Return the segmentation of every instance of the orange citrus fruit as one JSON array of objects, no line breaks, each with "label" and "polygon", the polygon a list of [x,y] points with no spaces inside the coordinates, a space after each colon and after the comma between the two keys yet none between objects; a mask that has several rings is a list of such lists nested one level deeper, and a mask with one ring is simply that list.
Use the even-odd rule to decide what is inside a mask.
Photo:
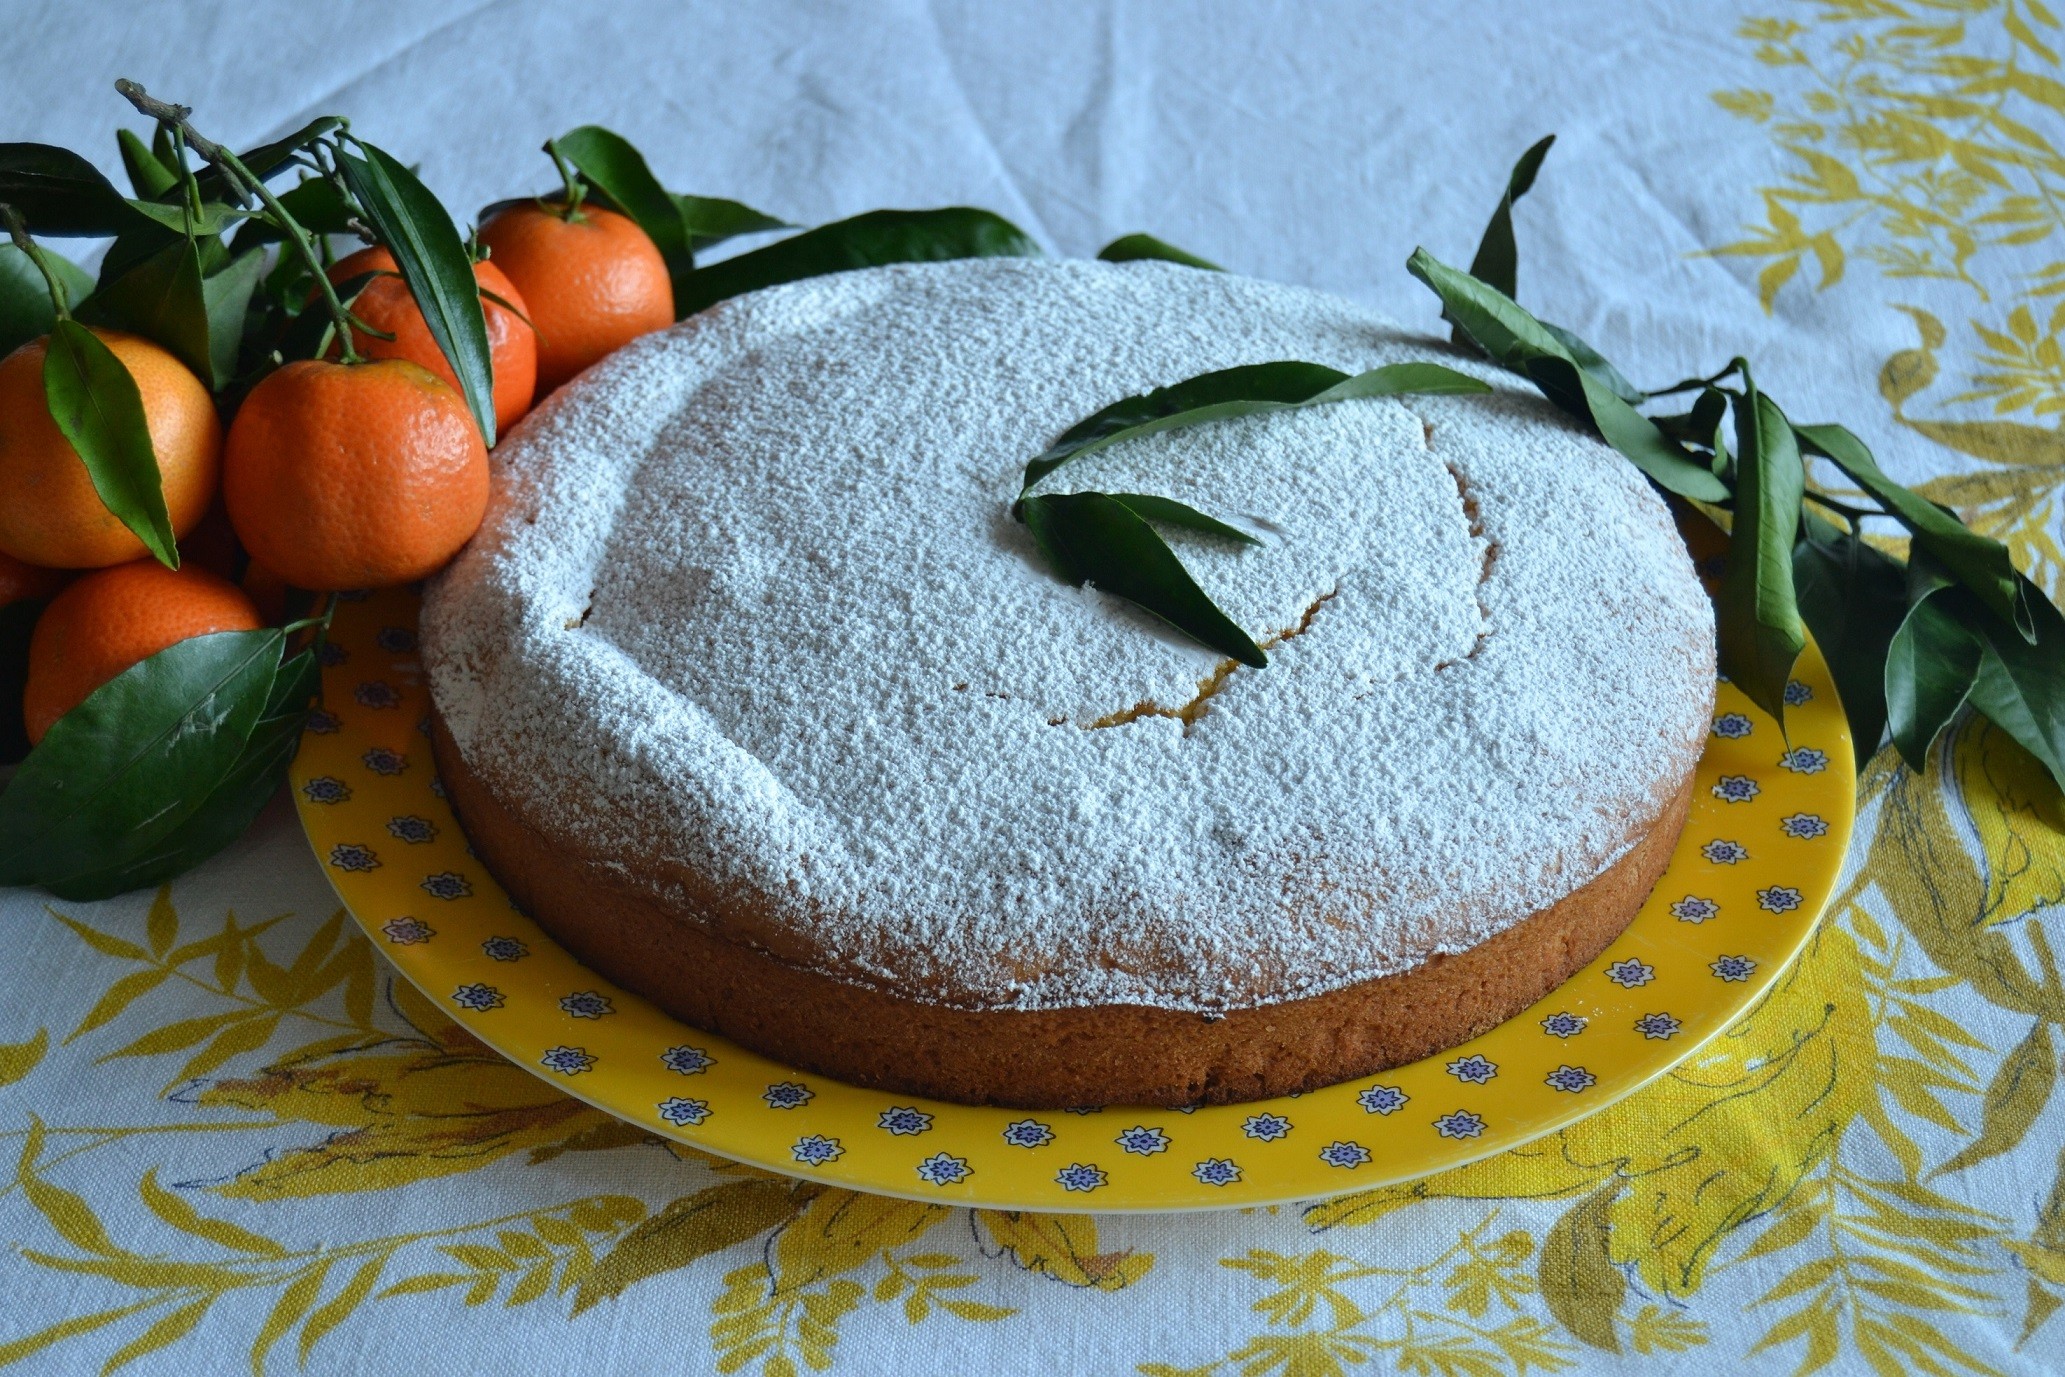
[{"label": "orange citrus fruit", "polygon": [[182,640],[216,632],[258,629],[262,624],[253,602],[231,583],[196,567],[173,571],[150,559],[93,572],[77,580],[55,598],[36,623],[31,639],[23,703],[24,723],[30,743],[39,742],[59,718],[85,700],[93,691],[134,664]]},{"label": "orange citrus fruit", "polygon": [[[31,564],[51,568],[92,568],[124,563],[146,554],[145,546],[102,502],[81,459],[50,417],[44,393],[43,372],[48,336],[24,344],[0,362],[0,551]],[[220,423],[207,387],[171,353],[146,339],[119,331],[95,329],[95,333],[127,368],[138,388],[159,467],[165,501],[175,535],[183,535],[200,521],[215,491],[222,440]]]},{"label": "orange citrus fruit", "polygon": [[492,261],[521,292],[538,335],[537,391],[545,394],[636,337],[673,324],[673,297],[666,264],[648,236],[628,216],[584,204],[569,220],[557,208],[528,203],[502,210],[480,227],[480,240],[492,250]]},{"label": "orange citrus fruit", "polygon": [[[537,379],[538,335],[525,320],[529,310],[523,295],[495,264],[484,261],[474,265],[486,323],[493,375],[493,402],[498,434],[529,410]],[[354,343],[359,352],[370,359],[401,358],[417,363],[457,389],[458,381],[403,279],[397,275],[377,276],[362,289],[351,306],[352,313],[368,326],[395,336],[391,341],[354,331]],[[386,247],[365,248],[342,259],[329,269],[328,276],[337,284],[367,273],[398,274],[396,262]],[[488,297],[489,293],[509,303],[509,308]]]},{"label": "orange citrus fruit", "polygon": [[38,568],[0,552],[0,608],[17,601],[48,598],[54,594],[64,585],[67,576],[61,571]]},{"label": "orange citrus fruit", "polygon": [[413,362],[393,359],[350,365],[317,360],[290,362],[264,379],[247,395],[230,428],[223,461],[223,492],[231,521],[248,554],[290,584],[310,590],[337,591],[402,583],[433,573],[453,556],[481,523],[488,495],[488,461],[482,437],[458,391]]}]

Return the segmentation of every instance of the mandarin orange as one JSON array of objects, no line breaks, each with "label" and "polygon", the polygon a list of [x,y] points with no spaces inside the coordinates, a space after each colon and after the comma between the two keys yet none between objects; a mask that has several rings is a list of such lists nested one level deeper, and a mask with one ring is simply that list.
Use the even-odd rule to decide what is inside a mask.
[{"label": "mandarin orange", "polygon": [[[327,273],[339,285],[363,274],[380,273],[359,292],[350,309],[366,325],[394,336],[392,341],[354,331],[354,347],[369,359],[399,358],[415,362],[457,389],[457,377],[429,330],[427,323],[386,247],[364,248],[338,261]],[[529,410],[537,381],[538,335],[525,320],[530,310],[521,292],[493,262],[484,261],[473,265],[487,327],[493,375],[493,401],[498,435]]]},{"label": "mandarin orange", "polygon": [[[146,554],[145,546],[103,503],[82,460],[51,418],[44,395],[43,372],[48,336],[22,345],[0,362],[0,551],[30,564],[50,568],[91,568],[121,564]],[[95,333],[125,366],[138,387],[159,468],[164,497],[175,535],[183,535],[200,521],[215,491],[222,440],[221,425],[206,385],[171,353],[147,339],[120,331],[96,329]]]},{"label": "mandarin orange", "polygon": [[352,365],[316,360],[289,362],[251,389],[230,428],[223,461],[223,493],[231,522],[249,555],[293,586],[321,592],[399,584],[426,576],[446,563],[478,528],[488,497],[488,460],[482,437],[458,391],[416,363],[390,359]]},{"label": "mandarin orange", "polygon": [[673,296],[666,264],[648,236],[631,219],[616,212],[585,204],[569,218],[556,206],[525,203],[502,210],[480,227],[480,239],[493,252],[491,260],[520,291],[538,335],[537,389],[541,397],[630,340],[673,323]]},{"label": "mandarin orange", "polygon": [[100,686],[142,660],[182,640],[215,632],[258,629],[263,624],[251,600],[234,585],[195,566],[173,571],[150,559],[87,573],[60,593],[38,619],[30,642],[27,682],[23,698],[24,723],[30,743],[40,742],[52,725]]}]

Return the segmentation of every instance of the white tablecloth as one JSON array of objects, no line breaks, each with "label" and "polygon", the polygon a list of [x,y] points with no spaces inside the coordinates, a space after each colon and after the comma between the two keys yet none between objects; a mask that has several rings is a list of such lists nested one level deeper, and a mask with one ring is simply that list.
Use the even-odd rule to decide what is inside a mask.
[{"label": "white tablecloth", "polygon": [[[0,1303],[0,1366],[88,1373],[118,1355],[165,1374],[297,1362],[311,1371],[1329,1373],[1357,1367],[1471,1375],[1558,1369],[2059,1371],[2065,1289],[2064,1108],[2051,1102],[2065,999],[2053,964],[2065,870],[2055,799],[1997,734],[1966,724],[1926,783],[1874,771],[1852,859],[1864,879],[1792,979],[1723,1046],[1586,1134],[1419,1184],[1312,1209],[1152,1218],[1015,1218],[832,1194],[773,1206],[758,1179],[671,1152],[458,1045],[409,1034],[378,958],[347,930],[283,800],[232,850],[160,895],[76,905],[0,890],[9,992],[0,1005],[0,1162]],[[1973,470],[1993,477],[1944,496],[1983,513],[2057,592],[2058,318],[2041,269],[2060,258],[2065,35],[2034,0],[1775,4],[1775,20],[1722,3],[723,4],[7,3],[0,29],[0,134],[80,147],[116,176],[117,75],[192,106],[204,133],[245,145],[329,111],[406,160],[456,209],[552,184],[540,141],[586,121],[629,135],[672,188],[739,198],[802,224],[882,206],[988,205],[1066,255],[1145,229],[1239,271],[1340,292],[1432,329],[1433,302],[1401,266],[1416,243],[1465,263],[1515,154],[1546,131],[1560,139],[1519,218],[1522,299],[1654,383],[1747,354],[1796,417],[1847,421],[1906,482]],[[579,1314],[564,1283],[630,1237],[651,1275]],[[708,1203],[706,1252],[652,1222],[681,1200]],[[1881,367],[1923,349],[1939,368],[1923,388],[1880,390]],[[200,955],[173,959],[233,917],[240,931]]]}]

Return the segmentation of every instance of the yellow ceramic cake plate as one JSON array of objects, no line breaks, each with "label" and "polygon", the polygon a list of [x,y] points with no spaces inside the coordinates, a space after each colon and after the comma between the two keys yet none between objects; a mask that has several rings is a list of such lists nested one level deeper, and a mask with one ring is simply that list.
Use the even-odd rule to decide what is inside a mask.
[{"label": "yellow ceramic cake plate", "polygon": [[1630,928],[1602,956],[1537,1005],[1471,1042],[1414,1064],[1303,1095],[1232,1106],[1036,1111],[966,1106],[859,1088],[782,1065],[677,1020],[584,967],[516,907],[471,851],[437,784],[425,729],[429,703],[415,648],[416,596],[396,589],[340,603],[325,658],[323,708],[313,717],[290,776],[306,834],[347,909],[402,973],[478,1039],[565,1091],[654,1133],[763,1168],[870,1192],[955,1204],[1028,1210],[1138,1211],[1189,1210],[1304,1200],[1417,1177],[1515,1147],[1598,1110],[1667,1072],[1747,1010],[1803,948],[1839,874],[1856,801],[1851,740],[1823,659],[1810,644],[1788,692],[1790,742],[1732,686],[1723,683],[1687,826],[1662,880]]}]

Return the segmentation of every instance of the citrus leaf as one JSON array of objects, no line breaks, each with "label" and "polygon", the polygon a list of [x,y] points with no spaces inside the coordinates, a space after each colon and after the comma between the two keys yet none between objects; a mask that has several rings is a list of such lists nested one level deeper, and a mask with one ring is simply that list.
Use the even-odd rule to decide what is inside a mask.
[{"label": "citrus leaf", "polygon": [[1107,495],[1150,522],[1206,533],[1250,545],[1260,545],[1260,541],[1250,533],[1220,521],[1180,501],[1158,495],[1129,493],[1115,493]]},{"label": "citrus leaf", "polygon": [[683,278],[694,266],[687,227],[680,206],[658,182],[641,153],[621,135],[597,125],[583,125],[552,141],[550,145],[578,171],[586,182],[603,193],[613,205],[637,223],[659,251],[679,292]]},{"label": "citrus leaf", "polygon": [[1719,668],[1759,706],[1783,724],[1783,693],[1805,639],[1794,590],[1792,564],[1804,490],[1804,470],[1791,428],[1774,402],[1760,394],[1745,374],[1745,392],[1734,403],[1739,460],[1734,518],[1718,611]]},{"label": "citrus leaf", "polygon": [[281,631],[225,632],[188,639],[157,653],[110,680],[56,723],[19,769],[0,799],[0,884],[41,884],[68,899],[106,897],[75,885],[76,878],[96,876],[154,847],[188,818],[207,796],[197,782],[220,780],[242,752],[265,707],[280,662]]},{"label": "citrus leaf", "polygon": [[2018,628],[2027,641],[2035,637],[2030,611],[2019,591],[2012,558],[2004,545],[1967,528],[1956,517],[1890,479],[1879,467],[1868,448],[1852,433],[1838,424],[1794,426],[1803,448],[1830,460],[1913,533],[1916,543],[1943,564],[1996,615]]},{"label": "citrus leaf", "polygon": [[1543,160],[1555,142],[1555,134],[1549,134],[1524,151],[1511,170],[1506,188],[1488,222],[1469,268],[1470,275],[1510,297],[1516,296],[1517,250],[1511,219],[1513,205],[1531,189]]},{"label": "citrus leaf", "polygon": [[1563,345],[1578,366],[1607,386],[1618,397],[1632,406],[1646,401],[1649,395],[1634,385],[1608,360],[1584,340],[1560,325],[1544,320],[1541,327]]},{"label": "citrus leaf", "polygon": [[1419,394],[1441,395],[1483,393],[1492,390],[1483,381],[1438,364],[1416,362],[1387,365],[1354,376],[1324,365],[1299,361],[1279,361],[1218,370],[1115,402],[1074,425],[1026,465],[1020,493],[1028,492],[1049,474],[1067,462],[1125,439],[1251,414],[1352,399]]},{"label": "citrus leaf", "polygon": [[1986,646],[1970,698],[1973,707],[1996,724],[2043,764],[2060,786],[2065,788],[2065,619],[2040,589],[2018,574],[2023,603],[2031,614],[2037,641],[2030,645],[2014,628],[1989,615],[1976,626]]},{"label": "citrus leaf", "polygon": [[84,463],[101,502],[166,566],[176,569],[180,561],[164,498],[160,474],[137,385],[117,356],[85,326],[70,320],[55,322],[43,368],[45,398],[54,422]]},{"label": "citrus leaf", "polygon": [[1909,609],[1889,647],[1885,671],[1885,699],[1892,738],[1903,760],[1918,773],[1925,771],[1929,749],[1969,696],[1981,666],[1982,644],[1970,625],[1986,615],[1969,592],[1953,586],[1933,588]]},{"label": "citrus leaf", "polygon": [[1563,341],[1503,292],[1440,262],[1423,249],[1416,249],[1408,262],[1408,269],[1435,293],[1458,329],[1501,366],[1527,377],[1560,409],[1591,428],[1660,486],[1683,497],[1711,503],[1726,501],[1731,494],[1714,473],[1623,400],[1609,383],[1579,364]]},{"label": "citrus leaf", "polygon": [[117,129],[118,147],[135,196],[146,200],[160,197],[177,185],[180,179],[176,168],[158,157],[157,153],[130,129]]},{"label": "citrus leaf", "polygon": [[1036,544],[1063,580],[1078,585],[1088,582],[1105,592],[1135,603],[1198,641],[1242,663],[1259,669],[1268,663],[1263,651],[1205,595],[1164,541],[1143,518],[1106,493],[1082,492],[1023,498],[1018,508]]},{"label": "citrus leaf", "polygon": [[1203,270],[1224,271],[1220,265],[1176,247],[1151,235],[1143,233],[1133,233],[1116,238],[1098,251],[1097,259],[1113,263],[1146,260],[1166,261]]},{"label": "citrus leaf", "polygon": [[1019,228],[995,213],[965,206],[923,210],[878,210],[814,228],[774,244],[695,270],[675,299],[676,318],[686,317],[739,294],[810,277],[894,263],[942,261],[991,256],[1040,257],[1038,245]]},{"label": "citrus leaf", "polygon": [[[28,341],[49,333],[56,318],[44,279],[28,256],[13,244],[0,244],[0,358]],[[46,256],[62,281],[70,302],[83,299],[93,288],[93,278],[66,259],[46,251]]]},{"label": "citrus leaf", "polygon": [[[281,205],[303,229],[319,235],[349,234],[356,208],[336,184],[325,178],[307,178],[277,197]],[[284,232],[267,217],[253,217],[242,224],[231,242],[231,249],[240,254],[248,249],[285,240]]]},{"label": "citrus leaf", "polygon": [[716,1185],[675,1200],[625,1234],[580,1282],[571,1313],[578,1315],[603,1300],[614,1298],[640,1280],[683,1268],[705,1256],[750,1240],[794,1218],[818,1194],[819,1188],[778,1179],[755,1177]]},{"label": "citrus leaf", "polygon": [[1856,747],[1857,768],[1861,771],[1876,752],[1887,725],[1888,649],[1907,612],[1906,581],[1900,564],[1862,539],[1810,515],[1804,522],[1805,533],[1791,554],[1799,610],[1830,668]]},{"label": "citrus leaf", "polygon": [[165,347],[200,378],[212,378],[209,314],[204,294],[199,251],[195,242],[181,236],[100,288],[79,304],[74,314],[85,324],[112,327],[141,335]]},{"label": "citrus leaf", "polygon": [[250,304],[263,272],[264,256],[256,251],[235,255],[223,268],[205,277],[202,284],[209,343],[209,372],[212,388],[219,390],[227,386],[234,377]]},{"label": "citrus leaf", "polygon": [[[246,171],[264,181],[292,164],[294,154],[308,147],[321,138],[343,127],[346,121],[337,116],[318,116],[288,136],[252,148],[238,155],[238,160]],[[203,200],[236,199],[229,181],[219,169],[212,166],[201,171],[196,178]]]},{"label": "citrus leaf", "polygon": [[495,442],[492,366],[484,315],[470,258],[449,213],[412,172],[379,148],[356,140],[363,157],[340,152],[338,161],[345,180],[385,246],[390,250],[442,353],[450,364],[487,445]]},{"label": "citrus leaf", "polygon": [[672,197],[680,211],[689,236],[689,246],[692,252],[698,252],[741,235],[793,228],[789,223],[734,200],[681,194]]},{"label": "citrus leaf", "polygon": [[117,234],[135,223],[138,216],[131,203],[88,160],[67,149],[39,143],[0,143],[0,201],[15,206],[33,235],[55,237],[97,237]]}]

